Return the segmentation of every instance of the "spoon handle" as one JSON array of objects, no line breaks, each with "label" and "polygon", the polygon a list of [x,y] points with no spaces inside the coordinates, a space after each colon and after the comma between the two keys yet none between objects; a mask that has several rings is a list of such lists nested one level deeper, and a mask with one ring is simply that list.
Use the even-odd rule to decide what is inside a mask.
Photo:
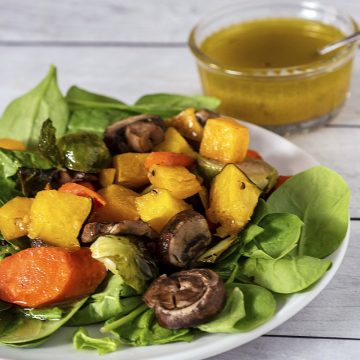
[{"label": "spoon handle", "polygon": [[332,43],[318,50],[318,52],[320,55],[324,55],[329,53],[347,44],[349,44],[360,40],[360,31],[357,31],[351,35],[344,38],[338,41]]}]

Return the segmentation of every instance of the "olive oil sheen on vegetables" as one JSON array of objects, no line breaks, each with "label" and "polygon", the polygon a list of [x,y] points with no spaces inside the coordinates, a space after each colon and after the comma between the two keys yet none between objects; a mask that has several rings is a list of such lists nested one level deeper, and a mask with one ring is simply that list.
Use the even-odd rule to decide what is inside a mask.
[{"label": "olive oil sheen on vegetables", "polygon": [[350,80],[352,61],[350,57],[341,62],[335,60],[343,50],[323,56],[317,55],[317,49],[343,37],[343,33],[334,26],[312,20],[296,18],[264,18],[240,23],[223,28],[204,39],[200,46],[200,50],[215,67],[206,67],[199,63],[199,70],[205,94],[219,97],[222,101],[220,110],[225,114],[266,126],[276,126],[314,120],[328,115],[338,110],[346,99]]}]

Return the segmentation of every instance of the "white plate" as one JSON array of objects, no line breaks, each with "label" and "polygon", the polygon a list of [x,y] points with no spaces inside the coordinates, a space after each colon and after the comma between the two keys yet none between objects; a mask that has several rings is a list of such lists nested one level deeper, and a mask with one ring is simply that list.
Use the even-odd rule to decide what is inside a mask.
[{"label": "white plate", "polygon": [[[108,360],[129,359],[144,360],[142,359],[173,360],[194,360],[207,358],[229,350],[249,342],[270,331],[293,316],[308,304],[321,292],[334,276],[342,261],[349,241],[349,227],[346,236],[341,246],[329,258],[334,263],[330,269],[317,284],[308,291],[290,296],[284,303],[280,305],[274,317],[263,325],[249,332],[237,334],[207,334],[190,343],[176,343],[158,346],[142,347],[125,347],[113,353],[100,357],[93,351],[76,352],[72,346],[72,334],[76,328],[64,328],[53,335],[51,339],[42,346],[34,349],[20,349],[4,347],[0,347],[0,358],[8,360],[79,360],[104,359]],[[311,156],[287,140],[267,130],[251,124],[245,124],[250,128],[251,138],[251,148],[259,151],[267,161],[278,169],[280,174],[287,175],[293,174],[319,164]]]}]

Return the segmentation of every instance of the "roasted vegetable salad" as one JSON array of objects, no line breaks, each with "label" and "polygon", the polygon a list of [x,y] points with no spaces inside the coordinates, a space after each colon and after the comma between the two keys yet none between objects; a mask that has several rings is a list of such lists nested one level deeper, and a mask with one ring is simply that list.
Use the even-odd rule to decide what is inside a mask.
[{"label": "roasted vegetable salad", "polygon": [[[332,264],[327,258],[341,243],[348,228],[349,189],[343,179],[332,170],[318,166],[297,174],[281,174],[254,149],[249,149],[250,136],[248,128],[239,122],[216,113],[219,101],[212,97],[159,94],[143,96],[132,106],[115,99],[72,87],[64,98],[57,85],[56,69],[52,66],[45,79],[30,92],[15,100],[7,107],[0,121],[0,343],[11,346],[32,347],[41,345],[62,326],[78,327],[73,336],[73,344],[76,349],[96,350],[101,354],[114,351],[122,345],[140,346],[192,340],[200,333],[224,332],[229,333],[249,331],[269,320],[276,313],[277,294],[290,294],[305,290],[318,281]],[[99,337],[90,336],[85,326],[99,323]]]}]

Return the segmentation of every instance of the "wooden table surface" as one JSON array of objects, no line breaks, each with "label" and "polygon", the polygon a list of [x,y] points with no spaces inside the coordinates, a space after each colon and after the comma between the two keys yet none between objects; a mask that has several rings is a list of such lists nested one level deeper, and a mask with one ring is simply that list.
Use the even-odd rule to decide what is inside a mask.
[{"label": "wooden table surface", "polygon": [[[193,57],[187,47],[187,37],[191,28],[198,19],[211,9],[236,2],[232,0],[217,1],[213,0],[130,0],[75,0],[49,1],[0,0],[0,105],[1,109],[11,100],[34,86],[45,74],[51,62],[57,66],[60,85],[64,92],[73,84],[98,92],[108,94],[130,103],[144,93],[167,92],[193,94],[201,92]],[[218,360],[243,359],[307,359],[360,359],[360,137],[360,56],[355,63],[351,96],[342,112],[331,124],[307,134],[289,136],[290,140],[311,154],[324,165],[328,166],[342,174],[352,188],[351,207],[351,242],[344,261],[333,281],[313,302],[294,317],[270,333],[248,344],[212,358]],[[324,2],[340,7],[360,22],[360,1],[350,0],[333,0]]]}]

